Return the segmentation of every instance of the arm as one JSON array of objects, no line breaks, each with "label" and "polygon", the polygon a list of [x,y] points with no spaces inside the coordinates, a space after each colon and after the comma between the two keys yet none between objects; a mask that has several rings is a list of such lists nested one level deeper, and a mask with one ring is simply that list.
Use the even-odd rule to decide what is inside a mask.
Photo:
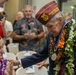
[{"label": "arm", "polygon": [[[2,27],[4,36],[6,38],[12,35],[13,29],[11,22],[8,21],[3,18],[0,22],[2,23]],[[7,30],[8,30],[8,31],[7,32]]]},{"label": "arm", "polygon": [[[12,75],[16,75],[16,73],[13,67],[12,71]],[[10,74],[9,73],[9,75],[10,75]]]},{"label": "arm", "polygon": [[27,38],[27,34],[25,34],[21,35],[21,24],[20,26],[21,22],[16,22],[14,26],[14,28],[13,37],[12,35],[13,39],[18,40],[28,39]]},{"label": "arm", "polygon": [[9,30],[7,31],[6,32],[6,37],[10,37],[12,34],[13,30],[12,23],[6,20],[4,24],[5,24],[6,28],[7,29]]},{"label": "arm", "polygon": [[43,28],[41,23],[36,20],[36,26],[38,27],[33,29],[39,34],[31,33],[31,37],[34,39],[37,39],[35,38],[40,39],[44,37],[44,33]]},{"label": "arm", "polygon": [[34,39],[40,39],[44,37],[44,32],[40,32],[40,34],[31,33],[30,36],[31,37]]},{"label": "arm", "polygon": [[20,63],[23,67],[24,68],[28,67],[29,66],[33,65],[44,60],[48,57],[48,41],[47,41],[43,49],[44,50],[38,50],[40,51],[36,53],[38,54],[34,54],[31,56],[29,56],[20,60],[8,60],[13,63],[14,66],[20,65]]},{"label": "arm", "polygon": [[5,24],[4,26],[5,20],[3,18],[0,22],[0,23],[2,27],[2,31],[5,38],[7,34],[6,33],[6,29]]},{"label": "arm", "polygon": [[39,39],[44,37],[44,32],[42,31],[43,32],[39,32],[41,33],[37,35],[37,39],[38,37]]},{"label": "arm", "polygon": [[5,34],[7,34],[6,37],[7,37],[11,36],[13,32],[11,31],[10,31]]},{"label": "arm", "polygon": [[27,39],[27,34],[22,35],[18,35],[16,32],[13,32],[13,38],[16,40],[20,40]]},{"label": "arm", "polygon": [[48,43],[47,41],[43,49],[43,50],[40,51],[40,49],[38,53],[37,51],[37,54],[33,54],[32,56],[29,56],[25,58],[21,59],[21,63],[24,68],[25,68],[29,66],[33,65],[44,60],[48,57]]},{"label": "arm", "polygon": [[2,26],[3,32],[5,39],[7,35],[5,26],[3,25]]},{"label": "arm", "polygon": [[45,63],[47,59],[43,60],[45,61],[40,62],[37,64],[38,68],[40,68],[45,65]]},{"label": "arm", "polygon": [[23,67],[24,68],[25,68],[29,66],[33,65],[42,61],[46,59],[49,55],[49,44],[50,34],[48,34],[46,42],[43,48],[43,50],[40,50],[36,53],[38,54],[34,54],[31,56],[29,56],[25,58],[21,59],[21,63]]}]

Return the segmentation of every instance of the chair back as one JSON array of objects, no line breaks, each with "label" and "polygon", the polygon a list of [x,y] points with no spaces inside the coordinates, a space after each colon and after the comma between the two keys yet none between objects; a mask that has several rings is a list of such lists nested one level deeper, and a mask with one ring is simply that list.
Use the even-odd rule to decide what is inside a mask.
[{"label": "chair back", "polygon": [[7,46],[10,53],[14,53],[15,54],[19,52],[19,44],[17,43],[9,43],[11,44],[7,44],[9,45]]},{"label": "chair back", "polygon": [[21,59],[26,57],[31,55],[29,54],[31,53],[26,53],[26,51],[21,51],[16,54],[17,59]]}]

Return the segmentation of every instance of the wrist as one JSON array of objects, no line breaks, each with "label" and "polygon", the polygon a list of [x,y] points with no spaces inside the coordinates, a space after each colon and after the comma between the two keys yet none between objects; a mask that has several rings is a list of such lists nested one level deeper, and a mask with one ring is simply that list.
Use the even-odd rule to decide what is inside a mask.
[{"label": "wrist", "polygon": [[23,34],[21,37],[23,40],[25,38]]}]

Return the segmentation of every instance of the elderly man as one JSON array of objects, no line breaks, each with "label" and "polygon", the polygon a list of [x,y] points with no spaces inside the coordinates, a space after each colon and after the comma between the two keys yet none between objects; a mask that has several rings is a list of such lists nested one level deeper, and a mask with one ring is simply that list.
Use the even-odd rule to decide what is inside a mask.
[{"label": "elderly man", "polygon": [[57,3],[54,1],[51,2],[47,4],[42,8],[41,9],[36,15],[36,17],[40,22],[46,26],[49,32],[48,36],[47,37],[46,44],[44,46],[43,50],[42,50],[38,52],[36,53],[38,54],[33,54],[33,55],[22,59],[19,61],[20,60],[14,61],[13,60],[13,64],[16,65],[20,65],[20,64],[25,68],[29,66],[37,63],[47,58],[48,56],[49,58],[49,64],[50,62],[49,69],[49,75],[76,75],[76,36],[75,38],[76,34],[76,25],[73,25],[73,23],[71,19],[70,18],[66,20],[63,17],[59,10]]},{"label": "elderly man", "polygon": [[32,16],[33,10],[31,6],[27,5],[26,5],[24,9],[24,18],[23,18],[17,22],[16,23],[14,26],[14,31],[13,36],[14,40],[16,40],[19,44],[19,49],[20,51],[27,50],[31,50],[38,51],[40,48],[40,44],[39,46],[40,40],[40,39],[44,37],[44,34],[43,29],[41,24],[38,20],[33,17]]},{"label": "elderly man", "polygon": [[0,0],[0,6],[1,6],[7,1],[9,0]]}]

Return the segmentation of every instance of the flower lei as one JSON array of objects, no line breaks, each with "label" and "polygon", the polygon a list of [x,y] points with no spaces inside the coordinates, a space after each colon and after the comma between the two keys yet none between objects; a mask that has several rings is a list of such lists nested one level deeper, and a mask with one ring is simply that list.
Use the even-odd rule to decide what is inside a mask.
[{"label": "flower lei", "polygon": [[4,72],[6,68],[7,64],[7,60],[6,59],[2,59],[1,61],[0,59],[0,75],[4,75]]},{"label": "flower lei", "polygon": [[[72,21],[70,21],[70,22],[66,24],[62,31],[61,36],[58,43],[56,51],[56,56],[57,54],[56,58],[55,63],[54,61],[55,67],[52,69],[55,71],[54,75],[73,75],[74,73],[74,68],[73,70],[74,65],[73,64],[74,58],[74,54],[72,53],[74,53],[73,49],[74,43],[74,39],[73,41],[74,36],[76,36],[75,32],[76,33],[74,30],[75,26],[74,28],[75,25],[72,25]],[[53,37],[50,37],[50,56],[51,58],[54,52],[53,47],[55,41],[53,41]]]}]

